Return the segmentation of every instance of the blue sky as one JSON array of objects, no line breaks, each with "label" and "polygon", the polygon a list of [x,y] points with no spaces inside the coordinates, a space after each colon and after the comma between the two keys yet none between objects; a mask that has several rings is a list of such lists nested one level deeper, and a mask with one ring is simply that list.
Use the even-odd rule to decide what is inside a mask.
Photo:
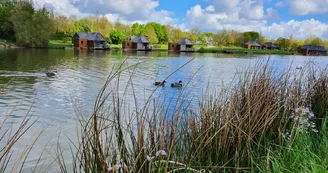
[{"label": "blue sky", "polygon": [[222,29],[233,29],[239,31],[247,31],[252,30],[260,32],[267,37],[275,39],[279,37],[288,37],[292,35],[296,38],[304,39],[310,35],[314,35],[328,40],[328,0],[34,0],[35,4],[40,7],[44,5],[49,8],[54,10],[56,14],[67,15],[75,15],[79,17],[83,17],[94,14],[98,12],[104,15],[110,20],[114,22],[118,20],[128,24],[136,22],[145,23],[152,21],[158,22],[164,24],[170,24],[179,27],[183,30],[190,30],[196,27],[200,29],[204,32],[207,31],[216,32]]}]

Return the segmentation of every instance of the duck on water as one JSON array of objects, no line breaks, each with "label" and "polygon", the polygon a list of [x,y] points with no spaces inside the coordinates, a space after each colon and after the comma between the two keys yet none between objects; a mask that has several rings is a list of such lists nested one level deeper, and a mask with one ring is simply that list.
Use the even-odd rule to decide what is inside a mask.
[{"label": "duck on water", "polygon": [[161,82],[155,82],[154,85],[157,86],[164,86],[166,82],[165,80]]},{"label": "duck on water", "polygon": [[171,87],[182,87],[183,84],[182,81],[177,82],[179,83],[171,83]]},{"label": "duck on water", "polygon": [[47,77],[52,77],[56,76],[54,72],[46,72]]}]

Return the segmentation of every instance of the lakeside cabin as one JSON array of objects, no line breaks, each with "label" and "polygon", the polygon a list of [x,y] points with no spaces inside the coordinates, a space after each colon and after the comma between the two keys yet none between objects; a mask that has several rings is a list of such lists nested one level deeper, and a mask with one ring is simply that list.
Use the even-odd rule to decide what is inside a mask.
[{"label": "lakeside cabin", "polygon": [[271,50],[280,49],[280,46],[271,42],[267,42],[263,44],[262,45],[262,49]]},{"label": "lakeside cabin", "polygon": [[152,49],[151,45],[150,47],[150,42],[143,36],[131,36],[130,40],[123,41],[122,44],[122,49],[125,51],[151,51]]},{"label": "lakeside cabin", "polygon": [[107,45],[107,41],[103,35],[101,33],[97,32],[87,33],[82,32],[78,32],[73,35],[72,39],[73,45],[74,43],[74,48],[79,49],[83,49],[100,50],[104,50],[108,49]]},{"label": "lakeside cabin", "polygon": [[173,51],[182,52],[195,52],[194,45],[189,39],[185,38],[183,40],[182,38],[179,42],[175,43],[168,43],[168,51],[173,52]]},{"label": "lakeside cabin", "polygon": [[250,41],[248,42],[243,44],[243,47],[249,49],[261,49],[262,46],[255,41]]},{"label": "lakeside cabin", "polygon": [[302,54],[303,55],[319,56],[322,56],[327,55],[327,50],[322,46],[321,46],[305,45],[301,47],[298,51],[298,53]]}]

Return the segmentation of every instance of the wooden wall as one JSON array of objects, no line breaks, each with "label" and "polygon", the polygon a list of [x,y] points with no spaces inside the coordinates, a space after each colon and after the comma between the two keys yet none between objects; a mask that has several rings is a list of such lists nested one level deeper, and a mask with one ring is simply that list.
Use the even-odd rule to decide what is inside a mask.
[{"label": "wooden wall", "polygon": [[88,48],[88,44],[87,41],[88,43],[87,39],[74,39],[74,42],[73,43],[75,48]]},{"label": "wooden wall", "polygon": [[123,41],[122,44],[122,49],[136,49],[136,44],[131,41]]},{"label": "wooden wall", "polygon": [[178,43],[168,43],[168,51],[180,51],[180,47]]}]

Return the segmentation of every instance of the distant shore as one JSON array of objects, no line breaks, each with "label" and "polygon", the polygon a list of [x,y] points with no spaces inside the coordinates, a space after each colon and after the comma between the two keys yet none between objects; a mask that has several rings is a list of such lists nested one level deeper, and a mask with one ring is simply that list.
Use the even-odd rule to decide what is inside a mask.
[{"label": "distant shore", "polygon": [[[195,53],[211,53],[232,54],[236,54],[240,55],[247,54],[254,54],[261,55],[261,54],[265,55],[269,54],[278,55],[295,55],[299,53],[295,52],[291,52],[282,50],[276,50],[254,49],[248,49],[241,47],[220,47],[201,45],[195,45],[196,50]],[[37,49],[57,49],[70,50],[74,49],[74,48],[71,42],[63,43],[62,41],[52,40],[48,43],[50,44],[46,47],[36,48]],[[24,47],[16,46],[14,43],[8,42],[0,42],[0,48],[26,48]],[[154,45],[154,47],[153,51],[157,51],[164,52],[168,51],[167,45],[163,44],[157,44],[159,45]],[[122,51],[122,48],[118,45],[110,45],[110,50]]]}]

